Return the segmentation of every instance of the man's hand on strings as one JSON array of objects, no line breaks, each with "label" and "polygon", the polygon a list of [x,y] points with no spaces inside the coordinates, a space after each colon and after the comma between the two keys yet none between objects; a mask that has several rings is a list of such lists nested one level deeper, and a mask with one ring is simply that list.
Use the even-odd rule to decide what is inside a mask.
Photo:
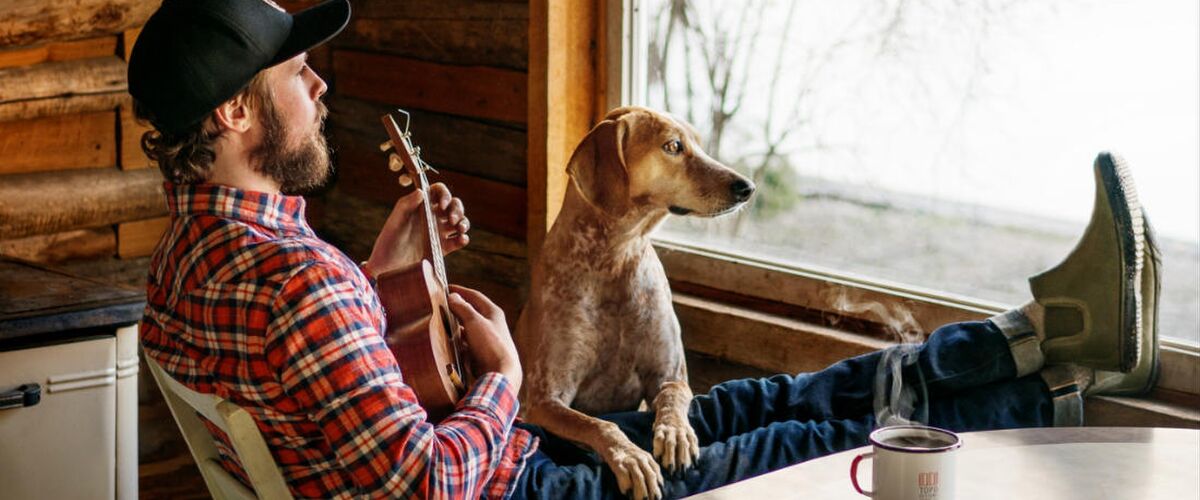
[{"label": "man's hand on strings", "polygon": [[[375,241],[372,253],[367,262],[368,271],[376,276],[385,272],[409,266],[421,260],[427,231],[422,205],[424,198],[423,193],[418,190],[402,197],[398,200]],[[461,200],[453,196],[444,183],[434,183],[429,188],[432,212],[435,218],[444,256],[466,246],[469,242],[470,223],[465,214],[465,210]]]}]

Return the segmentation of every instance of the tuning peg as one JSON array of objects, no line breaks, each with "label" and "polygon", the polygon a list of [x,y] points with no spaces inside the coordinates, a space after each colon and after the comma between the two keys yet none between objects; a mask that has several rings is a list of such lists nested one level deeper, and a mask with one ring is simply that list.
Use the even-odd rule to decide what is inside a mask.
[{"label": "tuning peg", "polygon": [[388,164],[389,169],[393,172],[398,172],[402,170],[404,165],[401,159],[395,154],[390,154]]},{"label": "tuning peg", "polygon": [[385,141],[379,145],[379,150],[382,152],[386,152],[392,149],[392,145],[390,141]]},{"label": "tuning peg", "polygon": [[406,173],[402,173],[398,178],[399,184],[403,187],[407,187],[413,184],[412,178]]}]

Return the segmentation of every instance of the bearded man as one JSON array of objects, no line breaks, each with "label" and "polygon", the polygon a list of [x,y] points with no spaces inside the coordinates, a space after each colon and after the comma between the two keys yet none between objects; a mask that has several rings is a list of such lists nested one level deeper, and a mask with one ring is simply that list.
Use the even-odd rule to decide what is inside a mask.
[{"label": "bearded man", "polygon": [[[427,422],[380,334],[384,327],[382,311],[372,286],[374,276],[418,261],[421,193],[400,198],[377,239],[371,256],[361,267],[315,235],[304,219],[305,200],[297,195],[323,185],[332,175],[329,151],[322,130],[327,111],[320,99],[328,87],[307,64],[307,50],[338,33],[349,20],[349,4],[343,0],[328,2],[293,16],[261,0],[219,1],[166,0],[144,27],[130,59],[129,82],[138,115],[155,127],[142,138],[143,148],[163,172],[171,222],[151,259],[146,314],[140,330],[144,348],[173,378],[200,392],[217,394],[247,409],[258,423],[295,496],[322,498],[388,494],[503,495],[533,445],[528,433],[512,429],[522,372],[500,309],[477,291],[455,287],[450,306],[463,323],[475,365],[482,373],[453,415],[436,427]],[[469,242],[462,203],[438,183],[429,192],[447,254]],[[240,474],[240,468],[220,431],[211,425],[227,468]]]}]

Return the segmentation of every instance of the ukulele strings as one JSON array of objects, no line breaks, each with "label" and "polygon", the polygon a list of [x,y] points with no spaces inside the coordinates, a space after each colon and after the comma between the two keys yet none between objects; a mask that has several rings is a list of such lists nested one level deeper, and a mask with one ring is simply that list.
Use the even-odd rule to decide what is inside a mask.
[{"label": "ukulele strings", "polygon": [[[399,110],[405,117],[405,127],[401,136],[409,150],[414,152],[412,158],[417,176],[418,183],[416,187],[425,193],[423,206],[426,222],[427,236],[431,252],[430,259],[433,263],[434,272],[449,303],[449,289],[448,276],[444,265],[443,252],[437,225],[439,221],[434,218],[428,180],[425,171],[432,170],[431,166],[421,158],[419,149],[412,146],[411,135],[409,128],[411,117],[405,110]],[[458,347],[462,341],[457,317],[447,311],[446,318],[449,323],[449,333],[454,347],[452,351],[455,366],[457,372],[467,376],[466,367],[461,358]],[[464,381],[458,380],[455,385],[462,385]]]}]

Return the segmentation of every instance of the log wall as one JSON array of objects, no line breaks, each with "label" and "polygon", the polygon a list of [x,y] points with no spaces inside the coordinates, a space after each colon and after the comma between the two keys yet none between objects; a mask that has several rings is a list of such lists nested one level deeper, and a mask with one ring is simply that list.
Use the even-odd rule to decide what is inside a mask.
[{"label": "log wall", "polygon": [[166,212],[158,175],[137,145],[145,128],[133,119],[126,87],[126,59],[138,29],[160,2],[152,0],[91,0],[43,2],[0,0],[0,252],[44,263],[67,263],[83,259],[141,257],[148,254],[144,240],[157,240]]}]

